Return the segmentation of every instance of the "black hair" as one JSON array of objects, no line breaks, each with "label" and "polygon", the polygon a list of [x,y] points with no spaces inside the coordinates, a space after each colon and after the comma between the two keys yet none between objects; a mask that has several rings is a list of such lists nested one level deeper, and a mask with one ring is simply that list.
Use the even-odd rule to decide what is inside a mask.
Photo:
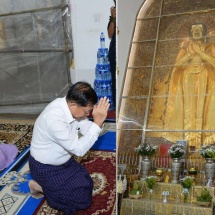
[{"label": "black hair", "polygon": [[73,84],[68,91],[66,98],[67,101],[73,102],[80,106],[85,107],[88,105],[92,105],[92,106],[96,104],[98,100],[97,94],[96,93],[89,83],[85,82],[78,82],[74,84]]}]

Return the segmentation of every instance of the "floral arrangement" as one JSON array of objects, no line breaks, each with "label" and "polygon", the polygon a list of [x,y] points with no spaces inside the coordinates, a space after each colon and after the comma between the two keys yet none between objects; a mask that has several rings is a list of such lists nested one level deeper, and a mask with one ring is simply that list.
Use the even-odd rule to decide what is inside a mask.
[{"label": "floral arrangement", "polygon": [[185,148],[183,147],[185,146],[174,144],[176,145],[172,145],[168,151],[169,154],[171,158],[181,158],[186,152]]},{"label": "floral arrangement", "polygon": [[136,148],[133,149],[140,154],[142,156],[153,156],[155,153],[158,147],[154,145],[145,144],[141,145],[140,145]]},{"label": "floral arrangement", "polygon": [[190,176],[186,176],[186,177],[180,180],[181,182],[182,187],[185,189],[189,190],[193,185],[194,181],[194,177]]},{"label": "floral arrangement", "polygon": [[204,145],[199,149],[198,153],[204,157],[205,158],[210,158],[215,159],[215,146],[213,145]]},{"label": "floral arrangement", "polygon": [[194,182],[194,177],[190,176],[186,176],[185,178],[181,179],[181,184],[183,188],[184,199],[184,203],[187,203],[188,201],[188,199],[189,189],[193,186]]},{"label": "floral arrangement", "polygon": [[153,190],[154,186],[155,186],[157,177],[155,176],[147,176],[145,179],[147,186],[150,190]]}]

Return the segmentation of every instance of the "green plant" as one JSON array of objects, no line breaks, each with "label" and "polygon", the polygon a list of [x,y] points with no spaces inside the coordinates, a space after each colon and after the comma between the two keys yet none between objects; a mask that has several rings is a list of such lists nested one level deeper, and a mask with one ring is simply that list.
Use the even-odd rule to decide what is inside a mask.
[{"label": "green plant", "polygon": [[191,176],[186,176],[185,178],[181,179],[181,184],[184,189],[187,188],[185,189],[190,189],[192,186],[194,182],[194,178]]},{"label": "green plant", "polygon": [[158,177],[154,176],[148,176],[148,178],[147,176],[145,180],[146,182],[147,186],[150,190],[154,190],[153,189],[156,183],[156,178]]},{"label": "green plant", "polygon": [[133,185],[133,187],[129,194],[133,195],[137,195],[138,193],[141,194],[142,194],[142,192],[141,188],[138,183],[139,182],[134,182]]},{"label": "green plant", "polygon": [[200,202],[211,202],[213,197],[211,196],[209,191],[205,188],[203,186],[203,189],[200,196],[197,196],[197,201]]}]

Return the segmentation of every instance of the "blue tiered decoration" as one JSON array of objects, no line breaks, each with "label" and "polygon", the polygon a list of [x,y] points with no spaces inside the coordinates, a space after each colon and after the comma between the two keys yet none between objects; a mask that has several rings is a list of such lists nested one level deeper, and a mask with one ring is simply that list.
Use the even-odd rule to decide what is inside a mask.
[{"label": "blue tiered decoration", "polygon": [[112,81],[110,69],[110,64],[108,60],[108,48],[105,48],[105,38],[103,33],[101,33],[100,40],[100,42],[101,48],[98,49],[97,54],[97,62],[95,70],[95,74],[94,89],[99,99],[106,96],[109,99],[110,103],[110,108],[108,109],[112,109],[114,108],[113,104],[112,87]]}]

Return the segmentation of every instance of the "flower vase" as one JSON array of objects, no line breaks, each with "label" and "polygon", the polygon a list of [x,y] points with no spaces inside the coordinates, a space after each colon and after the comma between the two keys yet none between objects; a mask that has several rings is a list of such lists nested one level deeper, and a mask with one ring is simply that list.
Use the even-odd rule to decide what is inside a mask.
[{"label": "flower vase", "polygon": [[145,179],[146,178],[151,167],[151,161],[149,156],[144,156],[143,158],[142,156],[141,167],[141,178]]},{"label": "flower vase", "polygon": [[214,178],[215,170],[215,166],[214,161],[210,158],[206,158],[205,169],[205,173],[207,180],[211,179],[212,181]]},{"label": "flower vase", "polygon": [[151,188],[149,191],[149,199],[151,200],[152,199],[152,195],[153,191]]},{"label": "flower vase", "polygon": [[184,203],[187,203],[188,202],[189,194],[189,190],[186,188],[185,187],[183,191],[184,199]]},{"label": "flower vase", "polygon": [[170,183],[177,184],[178,182],[179,175],[180,169],[180,164],[181,166],[180,159],[181,158],[172,158],[171,168],[172,176],[172,182]]}]

